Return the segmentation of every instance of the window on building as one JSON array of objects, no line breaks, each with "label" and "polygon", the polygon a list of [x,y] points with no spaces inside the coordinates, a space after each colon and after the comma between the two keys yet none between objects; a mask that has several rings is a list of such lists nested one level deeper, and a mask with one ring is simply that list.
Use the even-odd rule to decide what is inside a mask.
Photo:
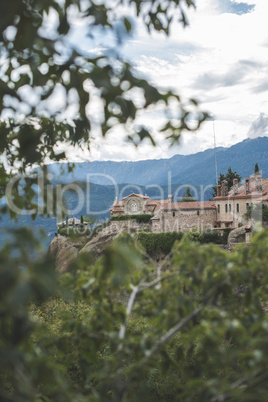
[{"label": "window on building", "polygon": [[231,212],[231,204],[229,204],[229,212]]},{"label": "window on building", "polygon": [[197,215],[200,215],[200,211],[197,211]]},{"label": "window on building", "polygon": [[132,203],[131,206],[131,211],[133,212],[137,212],[137,204],[136,203]]},{"label": "window on building", "polygon": [[220,213],[220,204],[218,204],[218,213]]},{"label": "window on building", "polygon": [[249,203],[246,203],[246,209],[249,210]]},{"label": "window on building", "polygon": [[175,212],[173,212],[173,217],[175,217]]},{"label": "window on building", "polygon": [[239,208],[239,204],[237,202],[236,209],[238,213],[240,209]]},{"label": "window on building", "polygon": [[227,214],[228,210],[228,204],[225,204],[225,211]]}]

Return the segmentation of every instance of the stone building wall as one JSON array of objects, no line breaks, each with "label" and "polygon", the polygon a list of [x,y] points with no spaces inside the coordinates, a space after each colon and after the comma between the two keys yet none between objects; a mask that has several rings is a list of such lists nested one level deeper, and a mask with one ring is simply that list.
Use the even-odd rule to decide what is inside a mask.
[{"label": "stone building wall", "polygon": [[[229,199],[219,200],[216,201],[217,213],[217,220],[226,221],[232,221],[232,224],[229,224],[233,227],[237,227],[245,221],[244,216],[247,211],[249,206],[252,204],[254,205],[260,202],[259,198],[248,197],[250,198]],[[261,220],[261,216],[259,217],[257,215],[255,220]],[[226,211],[227,208],[227,213]]]},{"label": "stone building wall", "polygon": [[138,197],[131,197],[124,202],[124,214],[140,214],[144,213],[145,205],[145,200],[141,199]]},{"label": "stone building wall", "polygon": [[189,231],[194,229],[198,231],[202,231],[206,229],[212,229],[215,225],[216,218],[216,214],[215,209],[205,209],[201,210],[188,210],[166,211],[161,211],[157,214],[159,218],[152,220],[152,232],[156,232],[185,231]]}]

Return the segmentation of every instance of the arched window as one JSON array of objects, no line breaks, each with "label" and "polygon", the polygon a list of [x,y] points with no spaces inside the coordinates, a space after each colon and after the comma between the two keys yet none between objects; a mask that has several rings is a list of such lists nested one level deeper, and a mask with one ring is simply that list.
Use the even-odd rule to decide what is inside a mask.
[{"label": "arched window", "polygon": [[220,204],[218,204],[218,213],[220,213]]},{"label": "arched window", "polygon": [[132,203],[131,206],[131,212],[137,212],[137,204],[136,203]]},{"label": "arched window", "polygon": [[228,210],[228,204],[225,204],[225,211],[227,214]]},{"label": "arched window", "polygon": [[231,204],[229,204],[229,212],[231,212]]},{"label": "arched window", "polygon": [[237,203],[236,207],[238,214],[239,212],[239,204]]}]

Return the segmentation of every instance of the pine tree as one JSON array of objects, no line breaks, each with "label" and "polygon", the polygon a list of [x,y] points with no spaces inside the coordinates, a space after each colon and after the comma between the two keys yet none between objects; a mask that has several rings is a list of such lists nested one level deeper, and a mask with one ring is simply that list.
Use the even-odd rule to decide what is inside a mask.
[{"label": "pine tree", "polygon": [[259,170],[258,162],[257,164],[256,162],[254,169],[254,175],[256,175],[260,173]]},{"label": "pine tree", "polygon": [[192,194],[190,189],[189,186],[187,186],[185,192],[185,193],[183,196],[182,194],[181,201],[184,202],[196,201],[196,200]]},{"label": "pine tree", "polygon": [[[227,180],[228,184],[228,191],[230,190],[233,185],[233,181],[235,178],[239,180],[237,181],[240,182],[242,177],[235,171],[233,172],[231,168],[232,167],[229,167],[227,173],[225,174],[220,173],[218,183],[219,186],[223,180]],[[212,192],[213,197],[216,197],[217,195],[217,186],[212,186],[213,194]]]}]

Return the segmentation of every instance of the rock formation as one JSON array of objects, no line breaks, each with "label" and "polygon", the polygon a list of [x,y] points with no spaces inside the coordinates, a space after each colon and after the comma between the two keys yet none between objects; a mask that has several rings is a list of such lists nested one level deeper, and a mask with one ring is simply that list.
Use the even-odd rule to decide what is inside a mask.
[{"label": "rock formation", "polygon": [[52,241],[49,246],[48,252],[51,256],[55,258],[56,270],[62,273],[68,272],[71,263],[78,255],[79,250],[84,246],[85,240],[81,238],[76,238],[75,240],[66,236],[62,236],[58,234]]},{"label": "rock formation", "polygon": [[100,256],[105,247],[111,243],[117,236],[127,232],[134,233],[140,230],[148,230],[148,224],[140,224],[135,221],[114,221],[97,231],[91,236],[83,236],[74,238],[58,235],[51,242],[48,252],[55,258],[56,264],[56,270],[62,273],[66,272],[70,269],[70,265],[79,254],[92,254],[95,260]]},{"label": "rock formation", "polygon": [[231,231],[228,237],[228,244],[231,244],[229,245],[245,242],[246,234],[246,226],[241,226],[243,227],[240,227]]}]

